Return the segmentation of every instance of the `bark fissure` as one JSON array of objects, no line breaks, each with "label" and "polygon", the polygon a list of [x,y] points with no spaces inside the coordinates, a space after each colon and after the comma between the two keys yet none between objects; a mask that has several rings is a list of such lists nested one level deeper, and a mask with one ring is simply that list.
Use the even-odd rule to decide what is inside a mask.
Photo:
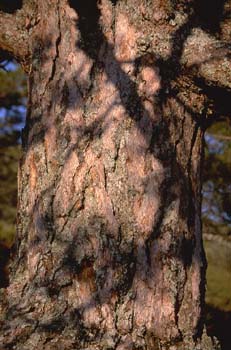
[{"label": "bark fissure", "polygon": [[44,96],[48,87],[50,84],[54,79],[56,71],[57,66],[57,62],[59,58],[59,46],[61,42],[61,36],[60,9],[60,0],[57,0],[56,7],[55,16],[57,16],[57,28],[58,34],[55,41],[55,54],[52,60],[51,67],[51,72],[49,77],[48,78],[42,94],[41,101]]}]

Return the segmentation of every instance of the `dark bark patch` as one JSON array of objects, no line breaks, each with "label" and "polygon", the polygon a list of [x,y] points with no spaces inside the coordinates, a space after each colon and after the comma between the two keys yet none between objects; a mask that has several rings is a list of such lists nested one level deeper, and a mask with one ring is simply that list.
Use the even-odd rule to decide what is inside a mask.
[{"label": "dark bark patch", "polygon": [[[87,278],[87,274],[91,271],[93,263],[93,258],[91,257],[86,256],[80,263],[78,260],[78,253],[75,248],[75,244],[69,246],[67,250],[63,261],[63,265],[65,266],[73,273],[80,276],[80,278]],[[84,273],[85,270],[85,275]]]},{"label": "dark bark patch", "polygon": [[101,44],[101,32],[99,24],[100,12],[98,8],[96,0],[80,0],[76,1],[74,0],[70,0],[69,3],[72,8],[77,12],[79,17],[77,25],[80,31],[81,35],[81,40],[80,45],[87,53],[91,58],[96,59],[98,52],[99,47]]},{"label": "dark bark patch", "polygon": [[12,1],[6,0],[1,0],[0,9],[2,11],[9,13],[13,13],[19,9],[22,8],[23,1],[21,0],[10,0]]},{"label": "dark bark patch", "polygon": [[4,288],[8,287],[9,283],[8,269],[7,268],[9,262],[11,250],[3,245],[0,244],[0,288]]},{"label": "dark bark patch", "polygon": [[230,103],[231,97],[231,89],[226,88],[221,86],[216,86],[208,83],[205,79],[201,78],[195,78],[196,83],[202,90],[207,96],[213,108],[214,114],[208,119],[206,119],[204,124],[205,128],[209,127],[213,122],[214,124],[214,117],[220,118],[222,116],[229,116],[231,113],[231,107]]},{"label": "dark bark patch", "polygon": [[118,279],[115,284],[114,289],[121,295],[126,295],[131,288],[136,271],[136,258],[134,254],[135,253],[131,253],[126,255],[124,254],[122,258],[121,256],[121,261],[123,261],[123,263],[119,269],[118,268],[119,274]]},{"label": "dark bark patch", "polygon": [[181,247],[181,255],[183,258],[183,262],[184,260],[185,267],[190,267],[190,266],[192,262],[193,251],[195,244],[193,239],[191,237],[190,239],[184,238]]},{"label": "dark bark patch", "polygon": [[47,332],[58,333],[62,331],[65,328],[66,324],[64,318],[61,316],[55,319],[50,322],[42,324],[39,325],[39,330]]},{"label": "dark bark patch", "polygon": [[226,1],[224,0],[198,0],[196,1],[195,2],[195,11],[201,25],[201,28],[207,30],[212,33],[216,33],[220,31],[220,24],[222,20],[223,16],[224,6]]}]

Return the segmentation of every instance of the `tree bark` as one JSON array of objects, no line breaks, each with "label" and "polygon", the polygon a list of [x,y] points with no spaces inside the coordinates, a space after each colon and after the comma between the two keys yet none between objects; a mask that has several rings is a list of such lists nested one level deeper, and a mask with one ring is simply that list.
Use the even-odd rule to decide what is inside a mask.
[{"label": "tree bark", "polygon": [[[187,61],[190,47],[194,41],[184,44],[191,31],[187,26],[194,17],[183,8],[174,8],[170,1],[145,1],[138,0],[116,1],[102,0],[98,4],[94,1],[37,0],[37,6],[26,0],[23,5],[34,9],[29,16],[24,7],[25,31],[28,40],[21,58],[29,75],[29,96],[26,126],[23,133],[23,154],[19,169],[19,198],[16,253],[11,268],[9,287],[2,290],[2,301],[0,342],[3,349],[29,350],[34,349],[60,349],[175,350],[210,350],[218,348],[216,342],[209,338],[203,330],[203,309],[205,286],[205,260],[201,234],[201,167],[206,98],[195,84],[191,74],[195,72],[194,51]],[[201,50],[201,57],[207,52],[206,45]],[[183,54],[187,63],[183,64],[181,58]],[[9,51],[18,50],[12,45]]]}]

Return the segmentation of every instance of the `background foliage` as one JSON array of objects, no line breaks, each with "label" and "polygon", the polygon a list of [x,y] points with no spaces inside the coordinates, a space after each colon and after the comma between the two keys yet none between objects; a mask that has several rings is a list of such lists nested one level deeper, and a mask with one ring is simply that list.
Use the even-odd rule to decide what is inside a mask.
[{"label": "background foliage", "polygon": [[17,172],[18,162],[20,155],[20,134],[25,116],[26,92],[26,79],[23,73],[19,67],[11,63],[7,63],[4,67],[5,69],[9,69],[9,71],[2,69],[0,71],[0,151],[0,226],[0,242],[9,247],[12,245],[15,233],[15,224],[17,197]]}]

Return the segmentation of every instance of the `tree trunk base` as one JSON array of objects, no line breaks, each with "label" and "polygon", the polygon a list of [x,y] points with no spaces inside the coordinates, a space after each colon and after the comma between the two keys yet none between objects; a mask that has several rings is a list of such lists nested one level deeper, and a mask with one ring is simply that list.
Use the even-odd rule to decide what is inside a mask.
[{"label": "tree trunk base", "polygon": [[[56,313],[51,320],[49,311],[50,303],[47,310],[44,303],[40,310],[34,310],[35,307],[33,297],[19,300],[17,304],[9,306],[6,302],[6,289],[1,289],[1,313],[0,350],[32,350],[36,349],[43,350],[141,350],[221,350],[217,339],[208,337],[204,328],[202,336],[194,340],[191,335],[185,337],[181,339],[176,339],[170,342],[165,342],[159,339],[152,333],[145,332],[141,329],[135,328],[129,333],[120,334],[115,330],[106,332],[102,329],[98,328],[85,328],[82,323],[81,315],[75,310],[71,310],[67,305],[67,301],[62,300],[62,298],[53,299],[53,309]],[[41,317],[39,318],[38,312],[40,312]],[[4,309],[7,310],[4,314]]]}]

